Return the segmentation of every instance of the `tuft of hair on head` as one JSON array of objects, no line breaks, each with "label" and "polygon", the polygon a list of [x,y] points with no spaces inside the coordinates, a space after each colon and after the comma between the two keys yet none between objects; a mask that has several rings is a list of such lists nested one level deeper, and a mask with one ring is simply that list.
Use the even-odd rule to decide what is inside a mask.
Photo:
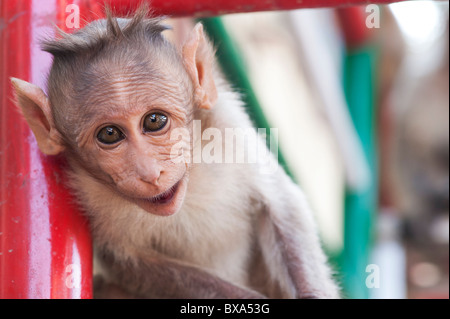
[{"label": "tuft of hair on head", "polygon": [[110,7],[105,5],[105,19],[93,21],[83,28],[73,33],[67,33],[57,27],[58,38],[54,39],[46,39],[41,42],[41,49],[56,57],[82,53],[91,50],[95,50],[103,47],[109,43],[135,37],[146,38],[150,40],[155,40],[162,37],[161,33],[166,30],[170,29],[170,26],[166,25],[161,22],[168,17],[155,15],[148,5],[149,4],[142,2],[135,11],[130,13],[123,17],[119,17],[115,16]]}]

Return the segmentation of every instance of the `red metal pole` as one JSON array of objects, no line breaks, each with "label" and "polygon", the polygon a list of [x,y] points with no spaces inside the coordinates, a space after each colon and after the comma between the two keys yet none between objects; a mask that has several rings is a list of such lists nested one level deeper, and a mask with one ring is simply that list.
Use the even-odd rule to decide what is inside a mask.
[{"label": "red metal pole", "polygon": [[345,41],[347,48],[353,49],[367,44],[370,40],[373,34],[373,29],[368,28],[365,22],[368,14],[365,11],[365,6],[353,6],[355,7],[338,8],[336,11],[338,19]]},{"label": "red metal pole", "polygon": [[[175,16],[185,16],[204,17],[234,13],[279,10],[287,10],[303,8],[338,7],[361,5],[365,5],[370,3],[383,4],[402,1],[403,0],[266,0],[264,1],[258,0],[168,0],[148,0],[155,12],[161,14]],[[136,2],[125,0],[95,0],[91,2],[95,2],[101,4],[110,3],[115,12],[126,13],[133,10],[136,6]]]},{"label": "red metal pole", "polygon": [[[164,15],[176,17],[185,16],[190,16],[198,18],[237,13],[264,11],[287,10],[305,8],[338,7],[345,7],[368,4],[372,3],[377,4],[385,4],[408,0],[268,0],[264,1],[256,0],[152,0],[131,1],[133,0],[58,0],[60,5],[77,4],[80,9],[80,14],[81,18],[80,23],[81,27],[92,20],[104,17],[104,8],[105,4],[109,5],[116,14],[125,15],[132,12],[138,7],[140,2],[148,2],[153,12],[158,15]],[[67,15],[64,11],[60,11],[57,18],[59,23],[63,22]],[[353,24],[350,22],[349,27]]]},{"label": "red metal pole", "polygon": [[0,64],[1,113],[0,118],[0,298],[92,298],[92,253],[90,235],[87,222],[72,202],[72,198],[65,186],[64,164],[60,158],[46,157],[40,153],[33,135],[12,102],[12,92],[9,77],[17,77],[45,87],[45,79],[51,59],[49,55],[40,50],[37,41],[42,36],[51,30],[51,22],[56,21],[55,13],[66,8],[59,6],[56,1],[41,1],[25,0],[21,1],[1,1],[0,6]]}]

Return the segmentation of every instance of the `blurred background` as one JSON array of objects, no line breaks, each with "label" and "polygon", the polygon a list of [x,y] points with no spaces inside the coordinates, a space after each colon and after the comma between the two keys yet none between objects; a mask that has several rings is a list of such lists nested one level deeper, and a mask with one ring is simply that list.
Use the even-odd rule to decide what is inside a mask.
[{"label": "blurred background", "polygon": [[277,128],[281,160],[295,181],[301,185],[315,210],[324,246],[337,272],[336,276],[343,286],[344,295],[349,298],[449,298],[449,1],[408,1],[389,5],[336,9],[306,9],[289,11],[226,15],[222,17],[202,20],[218,49],[218,57],[223,70],[249,105],[249,111],[257,126]]}]

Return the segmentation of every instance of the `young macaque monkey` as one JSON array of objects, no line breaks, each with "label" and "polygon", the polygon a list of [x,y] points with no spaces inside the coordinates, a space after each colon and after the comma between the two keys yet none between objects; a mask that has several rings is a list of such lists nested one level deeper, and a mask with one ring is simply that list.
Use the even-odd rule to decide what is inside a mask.
[{"label": "young macaque monkey", "polygon": [[[43,49],[54,56],[48,80],[48,98],[39,87],[15,78],[11,79],[22,112],[37,140],[40,150],[47,155],[64,154],[70,166],[70,184],[81,206],[90,219],[96,254],[104,278],[95,289],[95,297],[183,298],[338,298],[339,294],[320,244],[312,213],[301,191],[281,169],[265,174],[262,166],[277,165],[275,157],[254,163],[210,163],[192,160],[192,150],[201,144],[200,138],[194,135],[193,122],[201,123],[201,133],[211,127],[222,133],[231,128],[251,128],[251,123],[243,108],[238,95],[231,90],[214,65],[214,51],[204,34],[201,23],[195,26],[181,49],[170,43],[161,33],[166,29],[161,18],[149,16],[147,9],[141,8],[130,18],[115,18],[109,12],[106,19],[95,21],[73,34],[62,34],[59,39],[43,42]],[[255,139],[248,143],[240,143],[247,153],[265,145],[252,129]],[[220,143],[225,148],[225,138]]]}]

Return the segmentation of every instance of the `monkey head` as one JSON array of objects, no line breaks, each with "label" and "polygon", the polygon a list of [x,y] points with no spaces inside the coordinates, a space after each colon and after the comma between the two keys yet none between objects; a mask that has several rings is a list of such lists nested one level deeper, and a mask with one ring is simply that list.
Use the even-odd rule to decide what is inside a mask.
[{"label": "monkey head", "polygon": [[37,86],[15,78],[11,79],[19,106],[36,138],[40,150],[47,155],[64,154],[72,166],[86,171],[93,177],[119,195],[150,213],[165,216],[175,214],[182,205],[187,187],[189,166],[185,161],[175,161],[171,156],[171,149],[176,141],[170,140],[170,133],[176,128],[188,128],[196,108],[210,109],[218,99],[213,77],[213,50],[204,35],[202,25],[196,25],[180,51],[160,34],[166,29],[159,18],[150,18],[142,11],[131,19],[116,19],[109,16],[104,20],[94,21],[84,28],[72,34],[63,33],[60,39],[43,42],[43,49],[54,56],[48,80],[48,96]]}]

